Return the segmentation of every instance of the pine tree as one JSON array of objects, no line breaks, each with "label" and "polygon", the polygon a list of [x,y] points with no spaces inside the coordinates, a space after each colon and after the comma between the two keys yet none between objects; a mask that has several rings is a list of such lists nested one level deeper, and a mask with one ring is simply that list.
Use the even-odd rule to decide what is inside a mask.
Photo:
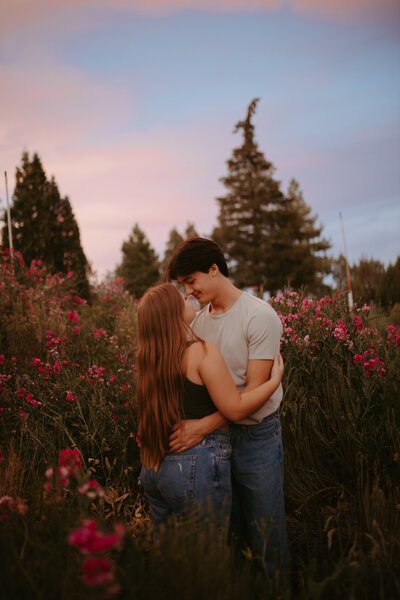
[{"label": "pine tree", "polygon": [[221,247],[229,262],[231,276],[238,287],[256,286],[274,293],[288,284],[299,286],[304,284],[311,288],[320,286],[323,273],[329,270],[327,259],[319,258],[317,253],[329,249],[329,243],[318,239],[322,229],[314,227],[316,218],[310,216],[310,210],[305,203],[297,184],[292,181],[287,197],[282,193],[279,182],[273,178],[275,169],[272,163],[266,160],[254,138],[254,127],[252,120],[259,99],[255,99],[249,105],[246,119],[237,123],[233,132],[243,131],[243,144],[234,150],[232,157],[227,162],[229,174],[221,179],[228,191],[227,196],[216,198],[219,205],[218,226],[214,229],[212,237]]},{"label": "pine tree", "polygon": [[[73,213],[68,197],[61,198],[56,182],[53,177],[48,181],[39,156],[35,153],[31,159],[25,151],[22,156],[22,165],[16,169],[16,182],[11,209],[12,234],[14,249],[21,252],[26,263],[30,263],[34,259],[41,259],[50,271],[66,274],[71,270],[76,278],[77,291],[83,296],[87,298],[89,294],[89,285],[87,277],[88,262],[81,246],[79,228]],[[8,229],[6,223],[3,228],[3,248],[8,247]]]},{"label": "pine tree", "polygon": [[[291,179],[286,196],[282,198],[275,212],[275,220],[276,226],[271,235],[272,253],[271,264],[274,268],[270,271],[276,275],[270,278],[270,286],[274,289],[281,288],[283,283],[298,290],[302,286],[308,290],[317,294],[325,293],[328,287],[323,282],[323,277],[330,272],[332,260],[326,257],[325,253],[330,247],[330,242],[320,237],[322,232],[322,226],[316,227],[317,216],[311,216],[311,209],[305,202],[298,183],[295,179]],[[286,280],[284,282],[282,274]]]},{"label": "pine tree", "polygon": [[140,228],[138,224],[135,224],[129,237],[122,245],[122,261],[116,270],[117,275],[123,277],[126,289],[136,298],[140,298],[147,288],[155,284],[159,278],[159,264],[157,256],[149,241],[144,233]]},{"label": "pine tree", "polygon": [[184,240],[182,236],[174,226],[169,233],[169,237],[166,246],[165,250],[164,257],[161,263],[160,269],[162,276],[164,276],[171,257],[179,246],[181,245]]},{"label": "pine tree", "polygon": [[186,240],[193,237],[198,237],[198,234],[193,223],[188,222],[184,232],[182,236],[175,227],[171,230],[169,234],[169,238],[167,242],[163,260],[160,267],[160,271],[163,276],[171,258],[180,245]]}]

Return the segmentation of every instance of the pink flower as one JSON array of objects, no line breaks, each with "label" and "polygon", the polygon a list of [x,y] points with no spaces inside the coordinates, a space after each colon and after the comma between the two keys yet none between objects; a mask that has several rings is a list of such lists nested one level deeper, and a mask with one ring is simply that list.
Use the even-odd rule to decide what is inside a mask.
[{"label": "pink flower", "polygon": [[39,401],[34,399],[33,395],[34,394],[30,393],[26,395],[25,401],[35,406],[40,406],[43,404]]},{"label": "pink flower", "polygon": [[98,328],[94,334],[94,336],[97,340],[103,337],[107,337],[107,330],[105,330],[101,328]]},{"label": "pink flower", "polygon": [[89,480],[89,481],[78,489],[78,490],[82,495],[86,495],[88,498],[92,499],[104,497],[104,490],[96,480]]},{"label": "pink flower", "polygon": [[68,390],[66,396],[66,400],[72,402],[77,401],[77,397],[72,394],[74,393],[70,390]]},{"label": "pink flower", "polygon": [[78,547],[82,554],[100,553],[119,545],[122,537],[120,530],[115,534],[104,534],[97,529],[97,522],[93,519],[89,520],[84,520],[82,528],[72,531],[68,536],[69,543]]},{"label": "pink flower", "polygon": [[79,316],[75,309],[74,311],[70,311],[67,315],[67,318],[74,324],[78,324],[79,322]]},{"label": "pink flower", "polygon": [[83,564],[84,575],[82,576],[82,580],[88,585],[92,586],[97,585],[110,585],[114,580],[112,569],[112,564],[110,560],[106,558],[86,558]]},{"label": "pink flower", "polygon": [[15,502],[13,498],[9,496],[4,496],[0,498],[0,522],[6,520],[8,516],[8,512],[12,512],[15,511]]},{"label": "pink flower", "polygon": [[0,506],[7,506],[10,510],[14,510],[15,508],[15,502],[13,498],[9,496],[5,495],[0,498]]},{"label": "pink flower", "polygon": [[82,468],[82,457],[80,451],[77,449],[73,450],[65,449],[60,452],[59,459],[59,466],[66,466],[71,469],[80,471]]},{"label": "pink flower", "polygon": [[361,320],[358,316],[355,316],[354,319],[354,325],[358,332],[362,330],[364,326],[362,321]]}]

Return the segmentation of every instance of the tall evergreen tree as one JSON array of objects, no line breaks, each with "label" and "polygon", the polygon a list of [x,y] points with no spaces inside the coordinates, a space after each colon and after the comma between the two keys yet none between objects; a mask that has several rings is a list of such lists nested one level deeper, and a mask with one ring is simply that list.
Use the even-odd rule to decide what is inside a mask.
[{"label": "tall evergreen tree", "polygon": [[[61,198],[54,176],[48,181],[39,156],[35,153],[31,159],[25,151],[22,156],[22,165],[16,169],[16,183],[11,210],[12,237],[15,250],[20,251],[28,264],[34,259],[40,259],[51,271],[64,273],[73,272],[76,279],[77,289],[81,295],[88,298],[89,288],[87,276],[88,262],[81,246],[79,229],[68,197]],[[3,248],[8,247],[8,230],[6,223],[3,228]]]},{"label": "tall evergreen tree", "polygon": [[194,223],[189,222],[182,236],[178,231],[175,226],[170,232],[165,251],[163,260],[160,267],[161,274],[164,275],[165,272],[171,258],[180,245],[182,244],[184,240],[194,237],[199,237],[195,227]]},{"label": "tall evergreen tree", "polygon": [[116,270],[117,275],[124,278],[126,288],[135,298],[140,298],[147,288],[155,284],[159,278],[159,262],[156,254],[145,234],[140,228],[138,224],[135,224],[127,241],[123,242],[122,247],[122,261]]},{"label": "tall evergreen tree", "polygon": [[320,237],[322,232],[322,226],[316,226],[317,217],[311,215],[311,209],[305,202],[298,183],[295,179],[291,179],[286,196],[282,198],[275,212],[275,220],[276,226],[271,233],[271,238],[273,257],[271,261],[274,268],[271,272],[270,285],[274,290],[282,287],[282,274],[286,279],[285,284],[297,289],[303,286],[310,291],[319,294],[327,291],[327,286],[323,282],[323,276],[330,272],[332,261],[324,254],[330,247],[330,242]]},{"label": "tall evergreen tree", "polygon": [[233,132],[243,131],[243,142],[241,146],[233,150],[233,155],[227,162],[229,174],[221,179],[228,191],[227,196],[216,198],[219,205],[218,224],[212,235],[213,239],[220,244],[230,264],[230,272],[237,286],[242,287],[255,285],[273,293],[288,284],[299,286],[305,284],[311,289],[319,286],[323,273],[329,270],[327,261],[318,258],[318,252],[326,250],[330,245],[324,240],[318,240],[322,228],[315,228],[315,218],[310,216],[310,210],[305,203],[297,184],[292,181],[287,197],[282,193],[279,182],[273,178],[275,169],[271,162],[266,160],[254,138],[254,127],[252,120],[259,98],[250,103],[245,120],[237,123]]},{"label": "tall evergreen tree", "polygon": [[170,231],[164,254],[164,257],[161,263],[160,269],[162,276],[164,276],[171,257],[172,257],[177,248],[180,246],[184,239],[177,229],[174,226]]}]

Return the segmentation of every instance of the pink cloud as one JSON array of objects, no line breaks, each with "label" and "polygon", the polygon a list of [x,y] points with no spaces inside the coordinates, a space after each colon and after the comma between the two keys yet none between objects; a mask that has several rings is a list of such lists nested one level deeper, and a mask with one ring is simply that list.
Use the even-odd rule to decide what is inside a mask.
[{"label": "pink cloud", "polygon": [[[6,0],[0,11],[0,30],[6,33],[11,29],[35,25],[44,21],[59,20],[59,25],[65,28],[67,24],[63,17],[74,9],[81,11],[86,9],[104,7],[112,9],[118,9],[131,10],[136,13],[161,15],[181,12],[185,10],[202,10],[221,13],[245,13],[259,11],[273,11],[289,5],[294,11],[311,15],[320,15],[328,18],[351,19],[382,17],[388,19],[399,15],[400,9],[398,0],[184,0],[126,0],[71,0],[67,3],[62,0]],[[93,26],[86,16],[86,21],[74,20],[73,27]]]},{"label": "pink cloud", "polygon": [[[219,191],[218,177],[223,173],[223,163],[230,151],[229,131],[216,122],[199,123],[176,129],[160,128],[145,132],[125,135],[116,142],[90,141],[85,132],[101,131],[105,125],[111,130],[120,124],[121,113],[125,108],[124,98],[119,98],[119,105],[114,103],[112,113],[119,116],[111,118],[105,104],[93,102],[79,112],[73,123],[63,120],[65,104],[57,108],[59,98],[52,96],[49,101],[39,89],[30,89],[29,82],[24,82],[26,92],[30,97],[30,102],[24,107],[21,79],[18,72],[8,71],[8,102],[3,98],[3,114],[8,114],[7,122],[1,125],[0,164],[8,171],[10,194],[14,185],[14,169],[20,162],[22,149],[39,153],[48,176],[54,175],[62,195],[69,196],[80,227],[83,246],[89,259],[101,274],[115,266],[120,260],[120,248],[135,222],[145,231],[154,247],[161,254],[170,230],[176,225],[182,231],[188,221],[194,221],[201,233],[210,233],[217,214],[215,197]],[[79,77],[74,72],[68,80],[73,90],[83,90]],[[85,95],[96,95],[97,85],[85,89]],[[210,151],[210,129],[216,141]],[[89,109],[92,113],[89,126],[86,121]],[[108,90],[104,88],[101,94],[107,99]],[[0,197],[4,195],[0,182]],[[59,77],[66,78],[65,70]],[[197,143],[193,149],[193,138]],[[72,90],[71,97],[76,98]]]}]

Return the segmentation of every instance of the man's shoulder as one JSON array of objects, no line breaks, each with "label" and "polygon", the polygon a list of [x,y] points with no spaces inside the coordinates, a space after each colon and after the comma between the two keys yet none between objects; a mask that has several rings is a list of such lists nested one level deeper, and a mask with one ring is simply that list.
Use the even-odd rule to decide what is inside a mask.
[{"label": "man's shoulder", "polygon": [[251,295],[246,292],[241,295],[243,309],[247,311],[249,315],[255,315],[259,314],[272,316],[277,314],[276,312],[270,304],[262,299]]}]

